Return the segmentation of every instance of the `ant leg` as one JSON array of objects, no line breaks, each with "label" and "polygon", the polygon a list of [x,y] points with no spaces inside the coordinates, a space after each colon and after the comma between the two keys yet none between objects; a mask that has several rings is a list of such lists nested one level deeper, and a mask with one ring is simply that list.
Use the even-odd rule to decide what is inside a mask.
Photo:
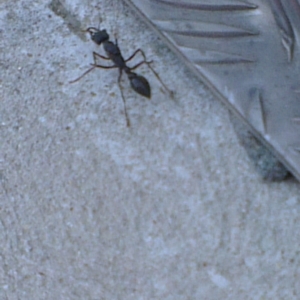
[{"label": "ant leg", "polygon": [[68,82],[70,83],[74,83],[78,81],[83,77],[97,67],[95,65],[89,69],[82,74],[82,75],[75,79],[71,81]]},{"label": "ant leg", "polygon": [[92,67],[83,73],[82,75],[75,79],[71,81],[68,82],[70,83],[74,83],[78,81],[83,77],[93,70],[93,69],[98,68],[109,69],[116,68],[116,66],[104,66],[96,64],[91,64]]},{"label": "ant leg", "polygon": [[124,61],[127,62],[131,60],[136,54],[140,52],[142,55],[145,61],[146,59],[146,57],[144,53],[141,49],[137,49],[129,58]]},{"label": "ant leg", "polygon": [[105,66],[97,64],[91,64],[92,67],[95,67],[105,69],[110,69],[117,68],[115,65],[111,66]]},{"label": "ant leg", "polygon": [[124,106],[124,110],[125,114],[126,122],[127,127],[130,127],[130,122],[127,112],[125,99],[123,93],[123,88],[121,84],[122,71],[120,68],[119,71],[118,83],[121,94],[121,95],[123,102]]},{"label": "ant leg", "polygon": [[98,52],[93,51],[93,54],[94,64],[96,64],[97,57],[99,57],[106,60],[110,60],[110,58],[108,57],[106,57],[97,53]]},{"label": "ant leg", "polygon": [[132,70],[133,70],[137,68],[143,64],[147,64],[147,65],[149,68],[153,73],[158,80],[162,85],[167,92],[169,93],[171,98],[173,98],[174,94],[173,91],[169,90],[167,86],[164,83],[158,74],[151,66],[151,63],[154,61],[147,61],[146,56],[143,50],[142,49],[138,49],[126,60],[124,61],[126,62],[130,61],[137,53],[141,53],[141,54],[143,57],[143,61],[139,63],[131,68],[129,69]]}]

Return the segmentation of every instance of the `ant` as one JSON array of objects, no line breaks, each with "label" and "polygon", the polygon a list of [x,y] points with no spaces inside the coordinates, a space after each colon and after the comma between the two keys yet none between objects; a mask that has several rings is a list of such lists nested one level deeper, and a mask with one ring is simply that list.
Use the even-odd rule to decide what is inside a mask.
[{"label": "ant", "polygon": [[[102,44],[105,51],[108,57],[98,54],[97,52],[93,52],[93,56],[94,62],[91,68],[84,72],[81,76],[74,80],[70,81],[71,84],[78,81],[87,74],[96,68],[109,69],[118,68],[119,70],[118,83],[124,105],[124,110],[126,119],[127,127],[131,126],[130,125],[130,121],[127,112],[125,99],[123,93],[123,89],[121,85],[121,79],[123,71],[124,71],[128,78],[132,89],[139,94],[149,99],[151,98],[151,90],[150,85],[146,78],[133,72],[137,68],[144,64],[146,64],[165,89],[173,97],[173,92],[169,90],[160,78],[157,72],[149,65],[154,61],[147,61],[145,53],[141,49],[137,49],[129,58],[125,60],[122,55],[119,47],[117,38],[115,38],[115,42],[110,41],[108,33],[105,29],[101,30],[94,27],[90,27],[83,31],[88,32],[91,38],[96,44],[100,46]],[[141,53],[143,60],[132,67],[127,66],[127,62],[134,58],[137,53]],[[105,60],[111,60],[114,64],[111,66],[104,66],[97,63],[97,58],[101,58]]]}]

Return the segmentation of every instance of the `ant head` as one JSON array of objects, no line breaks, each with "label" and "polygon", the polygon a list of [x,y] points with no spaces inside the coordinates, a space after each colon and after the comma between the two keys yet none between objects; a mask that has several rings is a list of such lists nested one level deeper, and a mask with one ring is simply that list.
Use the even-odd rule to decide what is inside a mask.
[{"label": "ant head", "polygon": [[105,29],[101,30],[98,29],[94,27],[90,27],[86,29],[86,32],[89,32],[90,35],[92,40],[98,45],[102,45],[100,44],[102,43],[109,40],[109,36]]}]

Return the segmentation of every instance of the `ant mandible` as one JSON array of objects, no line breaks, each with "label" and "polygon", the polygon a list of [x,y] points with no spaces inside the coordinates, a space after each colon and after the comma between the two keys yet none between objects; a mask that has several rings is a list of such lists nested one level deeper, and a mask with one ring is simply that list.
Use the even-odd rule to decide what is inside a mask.
[{"label": "ant mandible", "polygon": [[[126,121],[128,128],[130,125],[130,121],[127,112],[125,99],[123,93],[123,89],[121,83],[122,72],[124,71],[128,78],[130,82],[132,89],[139,94],[145,97],[150,99],[151,95],[151,90],[150,85],[146,78],[133,72],[133,70],[137,69],[140,65],[146,64],[155,76],[172,97],[173,93],[166,86],[160,78],[158,74],[151,66],[152,61],[147,61],[145,54],[142,49],[137,49],[129,58],[125,60],[122,55],[119,47],[117,39],[115,39],[115,43],[109,40],[109,35],[105,29],[101,30],[94,27],[90,27],[83,31],[88,32],[91,38],[96,44],[100,46],[102,44],[105,51],[108,57],[98,54],[97,52],[93,52],[94,63],[90,65],[93,66],[81,75],[81,76],[74,80],[70,81],[71,84],[78,81],[84,76],[96,68],[109,69],[118,68],[119,70],[118,83],[124,105],[124,109]],[[141,53],[143,60],[132,67],[127,66],[127,62],[131,60],[137,53]],[[114,64],[111,66],[105,66],[97,64],[97,57],[107,60],[111,60]]]}]

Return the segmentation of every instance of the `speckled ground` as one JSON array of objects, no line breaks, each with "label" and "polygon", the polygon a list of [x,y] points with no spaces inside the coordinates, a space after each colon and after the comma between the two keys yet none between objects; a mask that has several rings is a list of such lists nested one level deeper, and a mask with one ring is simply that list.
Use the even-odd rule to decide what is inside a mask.
[{"label": "speckled ground", "polygon": [[[299,299],[300,289],[299,247],[300,235],[300,185],[293,179],[280,183],[267,183],[257,174],[235,135],[227,110],[203,85],[194,78],[156,36],[120,2],[103,0],[85,2],[77,0],[55,1],[0,1],[0,66],[1,70],[0,141],[0,240],[0,299],[123,299]],[[148,69],[142,66],[138,72],[149,79],[152,89],[152,100],[146,100],[132,91],[125,75],[122,83],[132,126],[126,129],[122,100],[118,88],[116,70],[95,70],[74,85],[68,82],[84,72],[92,61],[92,51],[101,51],[80,32],[81,28],[98,25],[100,16],[102,20],[101,26],[118,35],[119,44],[126,58],[138,47],[142,47],[165,83],[176,92],[172,100]]]}]

